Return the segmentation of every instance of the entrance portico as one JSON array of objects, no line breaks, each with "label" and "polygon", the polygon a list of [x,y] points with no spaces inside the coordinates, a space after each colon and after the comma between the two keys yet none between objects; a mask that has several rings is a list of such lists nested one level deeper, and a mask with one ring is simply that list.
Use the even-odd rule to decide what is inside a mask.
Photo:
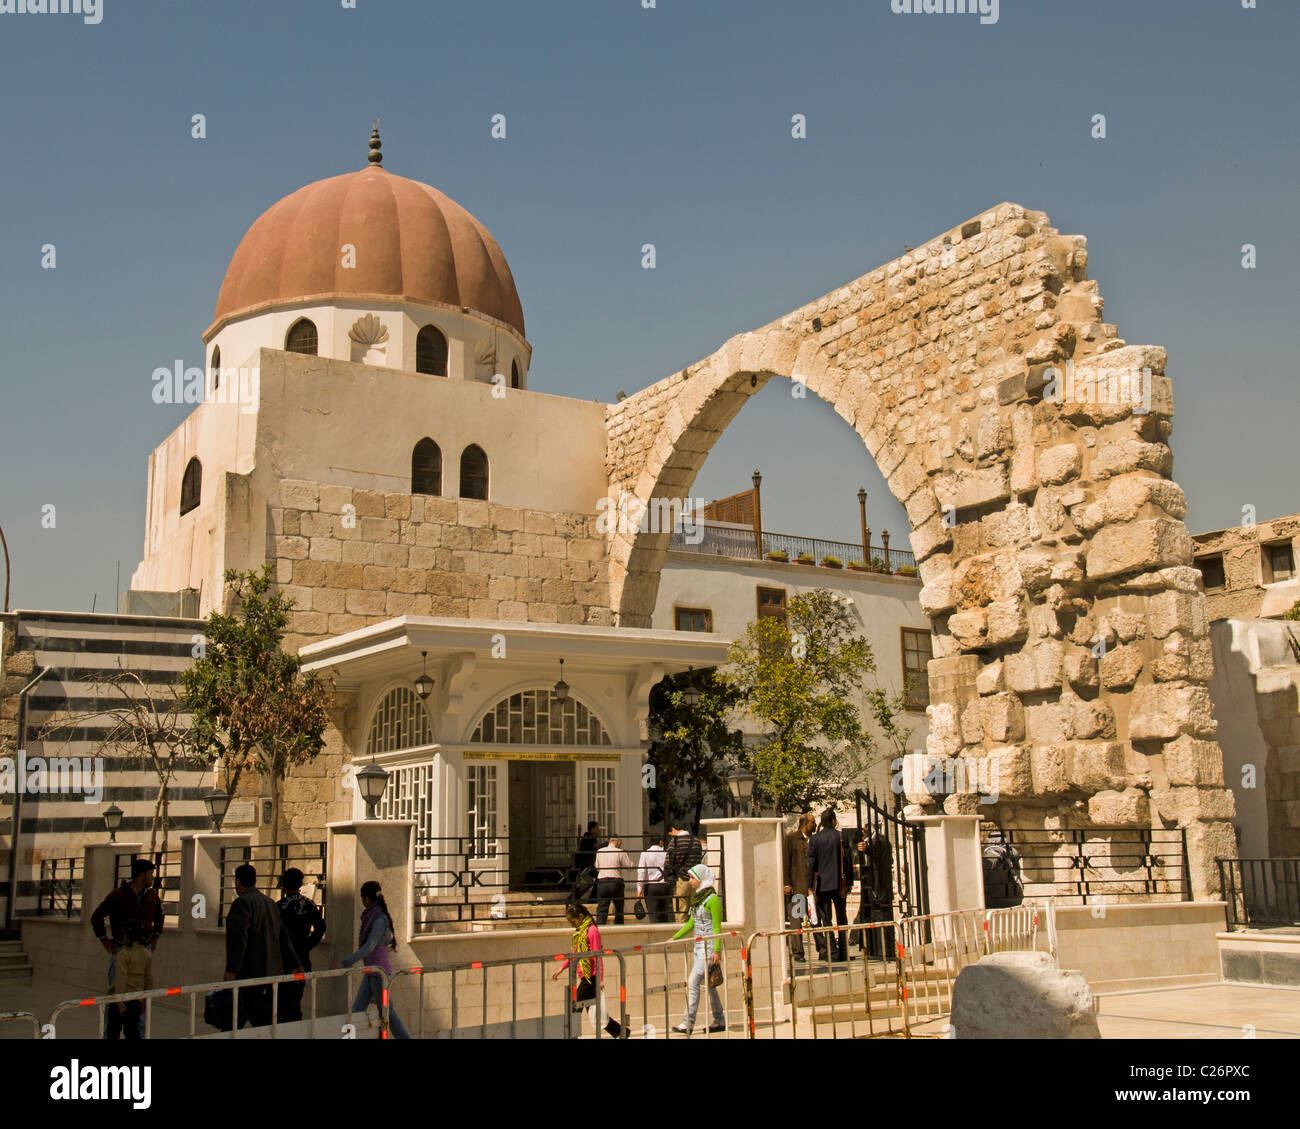
[{"label": "entrance portico", "polygon": [[[303,668],[334,676],[337,691],[356,696],[355,731],[343,735],[349,754],[341,787],[352,789],[354,818],[364,818],[364,806],[354,784],[355,771],[373,759],[391,774],[378,810],[380,818],[414,820],[418,869],[445,871],[456,879],[499,890],[556,887],[571,869],[582,828],[595,819],[605,834],[621,833],[631,847],[644,834],[647,804],[643,776],[650,691],[665,675],[724,663],[728,643],[714,634],[587,626],[401,617],[302,648]],[[432,690],[418,681],[427,672]]]}]

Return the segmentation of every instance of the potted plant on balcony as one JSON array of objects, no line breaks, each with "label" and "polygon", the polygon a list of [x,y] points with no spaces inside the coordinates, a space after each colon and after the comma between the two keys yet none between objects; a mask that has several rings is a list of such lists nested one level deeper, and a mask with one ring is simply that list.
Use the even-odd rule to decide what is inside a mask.
[{"label": "potted plant on balcony", "polygon": [[766,560],[777,562],[788,562],[789,556],[785,550],[775,550],[767,552]]},{"label": "potted plant on balcony", "polygon": [[841,569],[844,565],[838,558],[832,555],[825,555],[821,562],[822,567],[837,569]]},{"label": "potted plant on balcony", "polygon": [[816,559],[811,553],[800,553],[796,559],[797,563],[816,566]]},{"label": "potted plant on balcony", "polygon": [[847,568],[854,571],[864,572],[869,571],[868,567],[862,560],[851,560],[847,562]]},{"label": "potted plant on balcony", "polygon": [[870,563],[870,571],[883,573],[887,573],[890,571],[884,559],[880,557],[873,557]]},{"label": "potted plant on balcony", "polygon": [[910,577],[916,577],[918,574],[918,569],[916,565],[906,564],[899,567],[896,571],[896,575]]}]

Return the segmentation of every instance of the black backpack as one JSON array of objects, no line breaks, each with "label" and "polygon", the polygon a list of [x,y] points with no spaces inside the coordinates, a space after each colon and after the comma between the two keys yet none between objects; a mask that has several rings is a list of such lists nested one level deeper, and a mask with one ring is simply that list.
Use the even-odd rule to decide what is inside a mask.
[{"label": "black backpack", "polygon": [[983,862],[986,908],[1003,908],[1021,905],[1024,897],[1019,854],[1008,843],[991,843],[984,851]]}]

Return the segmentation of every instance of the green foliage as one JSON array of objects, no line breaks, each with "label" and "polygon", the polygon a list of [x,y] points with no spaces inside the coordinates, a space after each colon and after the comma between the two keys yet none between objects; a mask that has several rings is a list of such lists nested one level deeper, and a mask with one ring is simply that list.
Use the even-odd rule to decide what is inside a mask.
[{"label": "green foliage", "polygon": [[1293,606],[1282,614],[1281,618],[1290,621],[1300,621],[1300,600],[1297,600]]},{"label": "green foliage", "polygon": [[[786,620],[766,616],[753,621],[731,647],[726,679],[743,702],[747,712],[767,730],[765,742],[749,751],[750,766],[757,776],[760,793],[781,811],[807,810],[815,805],[846,798],[876,754],[874,738],[864,727],[856,701],[866,676],[876,672],[872,652],[843,602],[825,588],[792,597]],[[885,697],[881,709],[893,704]]]},{"label": "green foliage", "polygon": [[[667,676],[650,691],[648,724],[652,738],[647,761],[655,768],[655,795],[658,811],[651,812],[651,822],[668,824],[673,817],[674,799],[679,790],[685,789],[694,805],[693,827],[697,826],[705,797],[724,807],[728,796],[726,776],[743,749],[743,732],[728,725],[738,703],[738,693],[711,668]],[[691,685],[701,694],[694,706],[685,703],[683,691]]]},{"label": "green foliage", "polygon": [[838,558],[832,555],[828,555],[822,558],[822,564],[832,567],[842,567],[842,561]]},{"label": "green foliage", "polygon": [[272,587],[269,565],[258,572],[241,573],[231,570],[225,574],[233,609],[229,615],[213,610],[206,625],[203,654],[182,676],[182,700],[193,713],[191,740],[194,753],[208,763],[222,761],[228,789],[232,794],[245,769],[268,778],[272,789],[274,831],[279,826],[279,786],[290,766],[306,763],[318,755],[323,746],[332,688],[315,673],[301,674],[299,658],[281,648],[293,601]]}]

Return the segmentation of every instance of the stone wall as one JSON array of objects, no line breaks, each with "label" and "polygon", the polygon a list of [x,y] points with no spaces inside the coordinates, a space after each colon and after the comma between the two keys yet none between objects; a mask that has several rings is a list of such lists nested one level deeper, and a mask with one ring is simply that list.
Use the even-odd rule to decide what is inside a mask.
[{"label": "stone wall", "polygon": [[1206,597],[1211,621],[1229,618],[1247,619],[1279,616],[1300,599],[1300,580],[1273,583],[1262,554],[1265,547],[1280,542],[1290,542],[1294,563],[1300,541],[1300,514],[1200,534],[1193,537],[1193,551],[1198,562],[1221,555],[1225,581],[1222,587],[1207,589]]},{"label": "stone wall", "polygon": [[467,499],[381,493],[286,479],[280,486],[280,506],[271,508],[267,554],[274,563],[277,583],[295,602],[287,648],[404,615],[547,623],[608,624],[611,618],[603,536],[596,533],[596,514],[538,512]]},{"label": "stone wall", "polygon": [[[829,403],[856,430],[907,513],[922,580],[921,602],[935,629],[928,753],[941,758],[990,761],[1002,800],[991,809],[971,790],[942,799],[948,812],[982,811],[1008,826],[1181,826],[1187,829],[1194,891],[1202,897],[1218,883],[1213,858],[1232,852],[1232,796],[1225,791],[1207,683],[1211,668],[1205,600],[1192,559],[1182,491],[1170,480],[1172,396],[1162,348],[1127,345],[1102,318],[1102,299],[1087,275],[1086,240],[1057,233],[1044,214],[1004,204],[764,328],[731,339],[710,357],[608,408],[606,466],[612,497],[624,490],[644,500],[685,495],[717,438],[751,396],[774,376],[786,377]],[[631,530],[610,535],[610,596],[619,624],[641,626],[652,610],[668,534]],[[924,793],[908,798],[933,810],[939,798]]]}]

